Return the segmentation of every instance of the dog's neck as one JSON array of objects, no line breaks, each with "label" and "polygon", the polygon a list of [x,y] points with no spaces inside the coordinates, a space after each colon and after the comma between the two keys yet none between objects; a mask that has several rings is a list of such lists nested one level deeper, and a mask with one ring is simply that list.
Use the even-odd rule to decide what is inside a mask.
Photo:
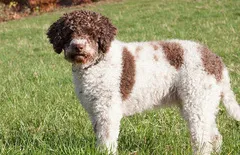
[{"label": "dog's neck", "polygon": [[85,71],[89,70],[89,69],[94,67],[98,65],[101,60],[102,62],[105,58],[106,60],[110,58],[111,60],[112,55],[114,52],[118,52],[118,51],[122,45],[123,44],[125,43],[118,40],[116,40],[116,39],[111,42],[111,47],[110,45],[109,51],[105,52],[102,52],[100,51],[93,61],[90,62],[85,64],[73,63],[72,66],[72,72],[76,72],[83,73]]},{"label": "dog's neck", "polygon": [[96,56],[94,60],[89,63],[84,64],[74,63],[72,65],[72,71],[74,72],[79,71],[83,72],[84,70],[88,70],[90,68],[96,65],[103,59],[104,55],[104,54],[101,53],[103,52],[99,53],[98,52],[98,56]]}]

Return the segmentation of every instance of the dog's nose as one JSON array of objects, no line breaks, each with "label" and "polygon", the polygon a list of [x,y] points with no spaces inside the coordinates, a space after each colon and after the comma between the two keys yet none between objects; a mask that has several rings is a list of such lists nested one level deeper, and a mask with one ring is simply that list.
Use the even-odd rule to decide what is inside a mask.
[{"label": "dog's nose", "polygon": [[85,45],[84,44],[74,43],[72,44],[72,48],[76,50],[78,52],[82,50],[83,50],[83,49]]}]

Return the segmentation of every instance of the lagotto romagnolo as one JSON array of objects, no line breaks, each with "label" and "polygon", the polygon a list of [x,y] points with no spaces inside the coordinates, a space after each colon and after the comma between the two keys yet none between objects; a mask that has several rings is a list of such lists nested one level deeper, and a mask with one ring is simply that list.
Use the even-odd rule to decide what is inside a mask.
[{"label": "lagotto romagnolo", "polygon": [[123,117],[142,112],[149,109],[165,107],[173,105],[179,107],[183,118],[187,121],[191,136],[192,147],[194,154],[210,155],[213,152],[219,152],[222,141],[222,137],[218,130],[216,123],[216,115],[218,111],[218,107],[221,100],[231,116],[240,122],[240,107],[230,86],[230,80],[228,72],[220,57],[213,53],[205,46],[196,42],[185,40],[173,40],[125,43],[114,38],[117,31],[108,18],[94,12],[81,10],[72,12],[64,15],[49,27],[47,35],[56,53],[64,52],[65,59],[72,63],[72,71],[76,94],[82,105],[88,113],[92,123],[93,128],[97,138],[97,143],[100,148],[106,148],[109,153],[117,154],[117,141],[119,133],[120,121]]}]

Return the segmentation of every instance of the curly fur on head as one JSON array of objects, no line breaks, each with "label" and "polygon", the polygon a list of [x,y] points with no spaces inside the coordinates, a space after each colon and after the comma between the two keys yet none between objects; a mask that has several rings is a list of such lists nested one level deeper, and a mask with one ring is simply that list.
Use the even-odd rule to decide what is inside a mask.
[{"label": "curly fur on head", "polygon": [[61,53],[64,48],[65,45],[69,43],[72,39],[73,36],[78,36],[80,37],[86,35],[90,36],[92,40],[93,40],[98,43],[99,49],[101,51],[104,53],[108,51],[110,44],[117,32],[117,30],[112,24],[109,19],[105,17],[100,14],[90,11],[82,10],[78,11],[75,11],[64,15],[49,27],[47,34],[49,40],[53,45],[55,52],[60,53]]}]

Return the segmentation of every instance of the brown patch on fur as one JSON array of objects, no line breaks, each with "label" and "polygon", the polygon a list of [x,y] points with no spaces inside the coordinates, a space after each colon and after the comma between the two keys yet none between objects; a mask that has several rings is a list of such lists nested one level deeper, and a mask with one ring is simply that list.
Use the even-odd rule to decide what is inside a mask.
[{"label": "brown patch on fur", "polygon": [[111,42],[114,38],[117,32],[117,30],[112,24],[108,18],[94,12],[82,10],[79,11],[74,11],[70,13],[66,14],[50,26],[47,33],[49,40],[53,45],[54,50],[58,53],[61,53],[62,49],[72,40],[72,37],[77,36],[79,37],[87,35],[88,36],[97,43],[98,43],[99,49],[101,52],[106,53],[109,49]]},{"label": "brown patch on fur", "polygon": [[139,58],[139,53],[142,49],[143,48],[139,46],[136,48],[135,55],[136,53],[136,58]]},{"label": "brown patch on fur", "polygon": [[109,138],[110,137],[110,133],[109,128],[107,129],[105,134],[106,138]]},{"label": "brown patch on fur", "polygon": [[71,40],[71,34],[72,32],[64,22],[65,22],[65,18],[63,17],[62,17],[52,24],[49,28],[47,34],[50,43],[53,44],[53,47],[56,53],[60,54],[62,50],[63,49],[65,44],[70,42]]},{"label": "brown patch on fur", "polygon": [[153,43],[151,43],[151,47],[152,46],[154,50],[158,50],[159,48],[159,46]]},{"label": "brown patch on fur", "polygon": [[224,93],[222,91],[220,95],[221,99],[225,98],[224,97]]},{"label": "brown patch on fur", "polygon": [[123,65],[121,80],[120,87],[120,91],[122,95],[122,100],[126,100],[131,92],[135,82],[135,68],[136,70],[135,61],[133,55],[130,53],[126,47],[124,47],[122,55],[122,60],[123,62],[122,67]]},{"label": "brown patch on fur", "polygon": [[183,63],[183,59],[184,51],[180,44],[173,42],[160,42],[159,44],[161,45],[168,61],[169,61],[169,63],[177,69],[179,69]]},{"label": "brown patch on fur", "polygon": [[138,53],[141,49],[142,51],[142,47],[138,46],[136,49],[136,53]]},{"label": "brown patch on fur", "polygon": [[204,68],[207,73],[210,74],[214,75],[217,81],[220,81],[222,79],[223,63],[220,57],[215,54],[212,52],[206,47],[202,46],[203,47],[200,47],[199,51],[201,52],[201,56]]},{"label": "brown patch on fur", "polygon": [[158,61],[158,59],[157,55],[154,54],[154,60],[157,61]]}]

